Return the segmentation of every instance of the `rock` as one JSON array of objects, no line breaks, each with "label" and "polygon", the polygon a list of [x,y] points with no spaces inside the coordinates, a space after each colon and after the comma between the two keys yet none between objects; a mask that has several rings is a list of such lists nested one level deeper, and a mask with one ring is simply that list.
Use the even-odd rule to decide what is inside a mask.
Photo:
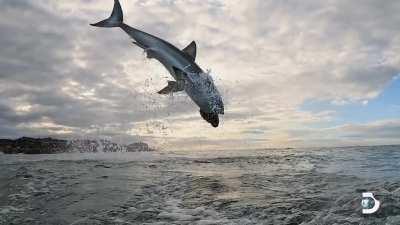
[{"label": "rock", "polygon": [[4,153],[9,154],[16,154],[20,153],[29,154],[48,154],[59,153],[68,151],[68,142],[64,140],[61,140],[49,138],[38,139],[25,137],[14,140],[10,140],[4,139],[0,141],[0,148]]},{"label": "rock", "polygon": [[69,141],[51,138],[35,138],[24,137],[17,139],[13,140],[9,139],[0,139],[0,152],[7,154],[17,154],[21,153],[26,154],[53,154],[58,153],[81,152],[133,152],[154,151],[154,149],[151,149],[148,144],[141,142],[131,144],[127,146],[114,143],[108,140],[73,140]]},{"label": "rock", "polygon": [[149,146],[148,144],[141,142],[137,142],[139,143],[133,143],[127,146],[126,149],[127,152],[140,152],[153,151]]},{"label": "rock", "polygon": [[2,152],[11,151],[8,149],[12,149],[13,147],[14,140],[13,142],[13,140],[5,139],[0,139],[0,152]]}]

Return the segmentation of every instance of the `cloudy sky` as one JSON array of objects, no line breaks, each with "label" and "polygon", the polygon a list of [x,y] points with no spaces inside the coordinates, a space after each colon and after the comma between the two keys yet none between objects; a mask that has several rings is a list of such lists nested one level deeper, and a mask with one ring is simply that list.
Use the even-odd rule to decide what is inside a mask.
[{"label": "cloudy sky", "polygon": [[120,142],[145,141],[161,149],[212,149],[260,147],[293,147],[392,144],[400,144],[400,0],[356,0],[273,0],[121,0],[127,24],[158,36],[181,48],[195,39],[198,46],[197,63],[205,70],[209,69],[223,95],[226,111],[219,128],[213,128],[200,117],[198,109],[184,93],[166,96],[156,94],[171,78],[163,67],[156,61],[146,59],[142,51],[130,43],[129,37],[119,29],[101,29],[87,25],[109,17],[112,8],[113,0],[75,0],[67,1],[45,0],[0,0],[0,136],[4,138],[24,136],[73,138],[100,137]]}]

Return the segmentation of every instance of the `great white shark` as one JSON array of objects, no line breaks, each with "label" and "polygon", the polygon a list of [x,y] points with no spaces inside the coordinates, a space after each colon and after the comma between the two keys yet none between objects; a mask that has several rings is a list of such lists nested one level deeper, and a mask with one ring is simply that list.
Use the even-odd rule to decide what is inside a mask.
[{"label": "great white shark", "polygon": [[187,47],[181,50],[164,40],[155,36],[129,26],[123,22],[123,12],[119,0],[114,0],[114,5],[112,13],[110,17],[97,23],[91,24],[92,26],[101,27],[119,27],[124,31],[134,40],[133,43],[144,50],[148,58],[153,58],[159,61],[169,72],[176,81],[168,81],[168,85],[157,93],[162,94],[167,94],[175,92],[185,91],[193,101],[200,109],[200,115],[214,127],[218,127],[219,123],[219,114],[224,114],[224,105],[220,94],[216,87],[212,78],[209,74],[204,72],[195,62],[197,49],[195,41],[191,42]]}]

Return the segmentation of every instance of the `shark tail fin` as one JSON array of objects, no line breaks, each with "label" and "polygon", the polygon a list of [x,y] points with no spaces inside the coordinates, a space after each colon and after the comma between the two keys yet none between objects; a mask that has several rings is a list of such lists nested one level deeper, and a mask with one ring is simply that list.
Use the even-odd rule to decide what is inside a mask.
[{"label": "shark tail fin", "polygon": [[114,0],[114,7],[112,13],[110,17],[97,23],[91,24],[92,26],[101,27],[118,27],[123,24],[123,13],[122,8],[119,2],[119,0]]}]

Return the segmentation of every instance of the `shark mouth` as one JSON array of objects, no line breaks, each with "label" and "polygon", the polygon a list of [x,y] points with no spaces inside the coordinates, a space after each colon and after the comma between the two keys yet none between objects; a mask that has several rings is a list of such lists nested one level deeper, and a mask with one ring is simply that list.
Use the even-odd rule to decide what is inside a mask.
[{"label": "shark mouth", "polygon": [[200,109],[200,114],[204,120],[205,120],[209,123],[214,127],[218,127],[219,123],[219,118],[217,113],[208,113],[204,112],[201,110]]}]

